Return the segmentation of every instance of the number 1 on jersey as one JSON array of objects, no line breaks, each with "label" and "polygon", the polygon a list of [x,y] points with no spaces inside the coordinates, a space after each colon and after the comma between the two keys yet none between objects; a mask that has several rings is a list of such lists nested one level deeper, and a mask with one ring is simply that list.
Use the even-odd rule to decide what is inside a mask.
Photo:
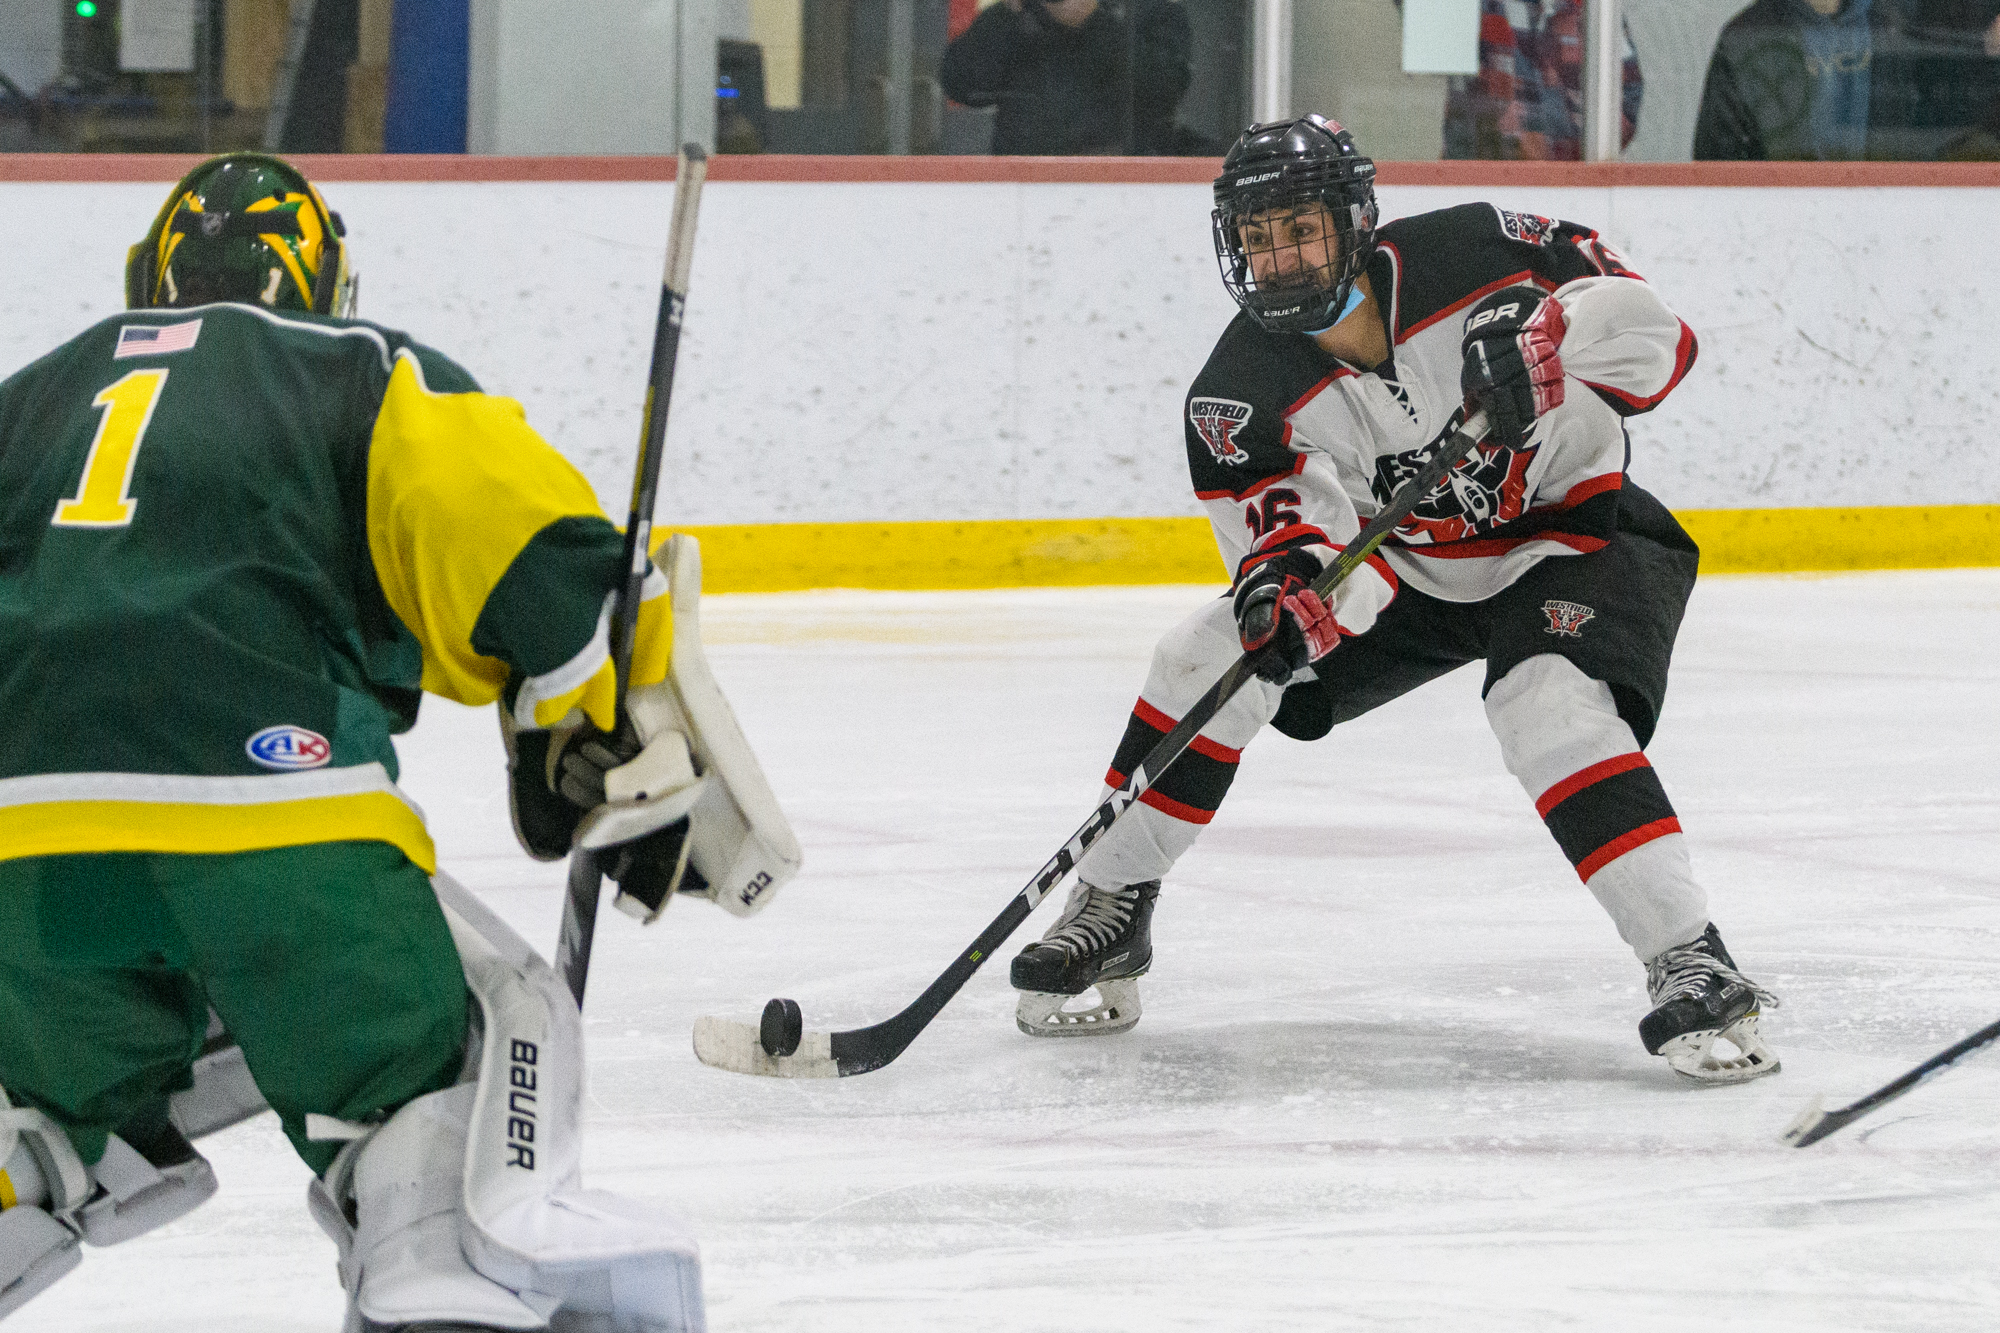
[{"label": "number 1 on jersey", "polygon": [[95,395],[92,405],[104,409],[75,496],[59,503],[51,522],[58,526],[109,527],[129,525],[137,502],[128,494],[137,454],[168,377],[167,369],[142,369],[133,371]]}]

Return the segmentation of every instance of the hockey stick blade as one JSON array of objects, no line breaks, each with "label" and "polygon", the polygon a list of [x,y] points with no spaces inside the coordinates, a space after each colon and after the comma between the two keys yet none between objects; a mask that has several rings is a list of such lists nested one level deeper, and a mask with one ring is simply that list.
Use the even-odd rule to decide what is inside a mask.
[{"label": "hockey stick blade", "polygon": [[693,1035],[695,1052],[702,1063],[732,1072],[781,1078],[834,1078],[843,1074],[832,1054],[832,1033],[804,1032],[798,1051],[789,1056],[771,1056],[762,1047],[759,1025],[712,1017],[698,1018]]},{"label": "hockey stick blade", "polygon": [[1823,1109],[1823,1097],[1816,1097],[1784,1131],[1782,1141],[1801,1149],[1823,1139],[1894,1100],[2000,1039],[2000,1021],[1996,1021],[1940,1052],[1894,1080],[1850,1105],[1830,1110]]},{"label": "hockey stick blade", "polygon": [[[759,1026],[717,1018],[700,1018],[695,1029],[695,1051],[701,1062],[734,1072],[780,1077],[825,1077],[823,1061],[841,1078],[874,1071],[896,1059],[983,964],[1081,860],[1085,854],[1190,745],[1197,734],[1254,675],[1274,648],[1240,656],[1133,770],[1125,783],[1105,800],[967,948],[904,1011],[869,1027],[825,1034],[806,1032],[796,1055],[773,1057],[763,1048]],[[1312,584],[1312,590],[1323,599],[1366,560],[1474,447],[1487,430],[1486,414],[1480,410],[1459,427]]]}]

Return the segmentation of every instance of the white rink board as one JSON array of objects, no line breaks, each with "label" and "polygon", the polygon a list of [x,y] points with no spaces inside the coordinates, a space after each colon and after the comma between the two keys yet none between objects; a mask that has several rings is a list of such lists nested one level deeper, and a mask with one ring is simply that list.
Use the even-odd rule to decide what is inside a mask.
[{"label": "white rink board", "polygon": [[[1744,1088],[1688,1088],[1639,1047],[1642,973],[1503,769],[1467,670],[1304,746],[1269,732],[1250,746],[1230,801],[1162,893],[1142,1023],[1105,1040],[1034,1041],[1015,1032],[1003,951],[896,1064],[857,1079],[798,1084],[723,1074],[694,1062],[688,1029],[705,1012],[752,1019],[770,995],[796,997],[813,1027],[874,1023],[915,997],[1086,815],[1158,633],[1213,590],[1174,588],[715,597],[703,609],[716,668],[806,849],[803,874],[753,921],[682,902],[651,930],[604,913],[590,982],[587,1182],[674,1204],[701,1236],[716,1333],[1268,1333],[1272,1330],[1689,1333],[1988,1333],[2000,1323],[1999,1055],[1990,1053],[1806,1152],[1782,1147],[1777,1135],[1813,1093],[1852,1101],[2000,1012],[2000,570],[1704,580],[1694,594],[1662,727],[1651,748],[1734,956],[1785,1000],[1766,1028],[1785,1070]],[[305,1217],[303,1168],[267,1116],[205,1142],[223,1184],[218,1199],[163,1232],[102,1252],[7,1323],[11,1333],[333,1333],[341,1318],[331,1249]],[[403,751],[406,787],[428,810],[445,865],[543,948],[555,940],[563,873],[514,850],[492,717],[431,700]]]},{"label": "white rink board", "polygon": [[[705,193],[660,517],[681,524],[1193,515],[1179,430],[1182,395],[1232,310],[1214,272],[1205,186],[1172,185],[713,183]],[[1480,189],[1384,187],[1385,217],[1481,198],[1596,225],[1697,329],[1703,350],[1691,378],[1657,413],[1634,424],[1633,476],[1678,509],[2000,502],[2000,470],[1988,465],[2000,412],[2000,256],[1991,239],[1998,192],[1990,189]],[[407,330],[463,362],[489,389],[522,398],[531,419],[582,467],[614,510],[624,506],[671,189],[655,183],[332,183],[325,192],[351,225],[366,316]],[[165,185],[0,183],[0,253],[8,257],[9,318],[0,330],[0,373],[7,373],[120,306],[124,248],[143,232]]]}]

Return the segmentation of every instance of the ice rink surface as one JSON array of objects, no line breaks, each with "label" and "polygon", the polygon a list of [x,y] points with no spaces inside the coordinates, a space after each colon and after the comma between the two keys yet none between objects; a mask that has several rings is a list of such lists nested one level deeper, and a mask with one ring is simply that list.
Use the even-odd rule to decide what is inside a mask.
[{"label": "ice rink surface", "polygon": [[[591,1061],[589,1182],[676,1204],[704,1243],[711,1328],[779,1333],[1107,1333],[1114,1330],[1993,1330],[2000,1314],[2000,1053],[1959,1069],[1812,1150],[1783,1148],[1777,1135],[1814,1092],[1844,1104],[2000,1013],[2000,570],[1703,580],[1694,596],[1653,757],[1684,823],[1717,920],[1741,966],[1785,999],[1765,1027],[1784,1072],[1737,1089],[1683,1086],[1637,1043],[1644,977],[1503,768],[1466,670],[1305,746],[1269,732],[1249,749],[1228,804],[1161,896],[1142,1024],[1105,1040],[1035,1041],[1015,1031],[1004,954],[888,1069],[852,1080],[791,1084],[706,1070],[691,1055],[689,1025],[705,1012],[752,1018],[773,994],[798,998],[812,1028],[860,1026],[897,1011],[952,959],[1087,814],[1157,635],[1213,590],[1180,588],[710,598],[704,608],[713,661],[807,849],[805,873],[750,922],[686,901],[648,931],[610,912],[602,919],[586,1017]],[[335,1331],[341,1314],[331,1251],[302,1208],[306,1176],[268,1116],[204,1142],[223,1183],[218,1199],[171,1229],[104,1252],[9,1322],[7,1333]],[[445,866],[540,944],[553,947],[562,871],[521,857],[508,829],[493,719],[433,700],[403,748],[406,786],[428,811]]]}]

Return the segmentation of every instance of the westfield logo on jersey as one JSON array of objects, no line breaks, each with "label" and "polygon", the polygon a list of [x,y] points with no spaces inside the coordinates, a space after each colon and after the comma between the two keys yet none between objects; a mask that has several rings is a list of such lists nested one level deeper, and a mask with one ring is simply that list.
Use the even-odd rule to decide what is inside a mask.
[{"label": "westfield logo on jersey", "polygon": [[[1520,516],[1528,506],[1526,474],[1541,446],[1528,444],[1517,450],[1483,441],[1420,501],[1396,533],[1404,545],[1437,544],[1467,540],[1498,527]],[[1463,420],[1463,409],[1453,415],[1442,434],[1421,448],[1377,457],[1371,492],[1379,504],[1387,505],[1403,484],[1417,473]]]},{"label": "westfield logo on jersey", "polygon": [[1246,425],[1252,414],[1253,406],[1239,401],[1217,398],[1193,398],[1189,404],[1189,419],[1218,463],[1238,464],[1249,461],[1249,456],[1235,440],[1237,433]]},{"label": "westfield logo on jersey", "polygon": [[1542,216],[1497,209],[1503,233],[1513,240],[1545,246],[1554,235],[1558,224],[1552,219]]},{"label": "westfield logo on jersey", "polygon": [[1595,610],[1588,606],[1568,601],[1552,599],[1544,603],[1542,609],[1549,619],[1547,633],[1576,638],[1580,638],[1583,624],[1596,616]]}]

